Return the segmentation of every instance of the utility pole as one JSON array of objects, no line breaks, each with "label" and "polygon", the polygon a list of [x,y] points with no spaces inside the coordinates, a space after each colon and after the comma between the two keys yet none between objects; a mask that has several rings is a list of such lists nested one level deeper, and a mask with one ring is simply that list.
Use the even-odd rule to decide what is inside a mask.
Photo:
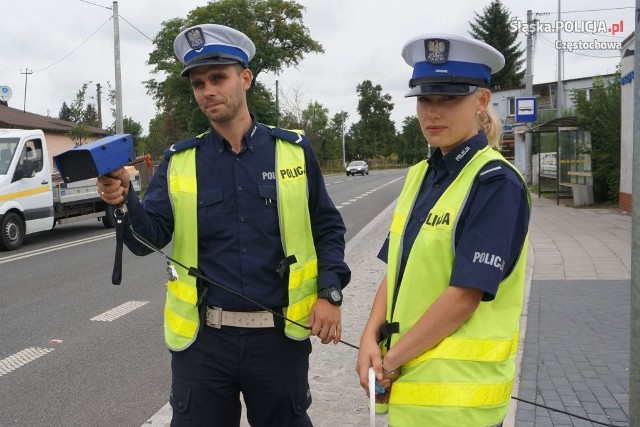
[{"label": "utility pole", "polygon": [[97,83],[97,108],[98,122],[98,126],[101,130],[102,128],[101,105],[101,87],[100,83]]},{"label": "utility pole", "polygon": [[120,53],[119,30],[119,25],[118,2],[113,0],[113,15],[114,37],[114,51],[115,73],[115,91],[116,111],[115,124],[116,134],[120,134],[124,133],[123,122],[122,97],[121,69],[120,64]]},{"label": "utility pole", "polygon": [[345,150],[345,129],[346,113],[343,112],[342,119],[342,127],[341,125],[342,131],[342,151],[343,169],[347,165],[346,161]]},{"label": "utility pole", "polygon": [[276,127],[279,127],[279,84],[277,79],[275,84],[276,88],[276,101],[275,99],[276,105],[276,124],[275,122]]},{"label": "utility pole", "polygon": [[24,72],[20,71],[22,72],[20,73],[25,75],[25,82],[24,97],[23,108],[23,112],[26,112],[26,105],[27,87],[28,75],[33,74],[33,73],[32,69],[31,71],[27,68],[26,67]]},{"label": "utility pole", "polygon": [[[562,73],[563,65],[563,50],[559,47],[561,47],[561,28],[562,27],[558,26],[558,56],[557,63],[558,61],[557,81],[556,98],[556,102],[557,112],[556,117],[559,118],[563,116],[564,102],[564,93],[562,80],[563,72]],[[558,22],[562,21],[561,20],[561,0],[558,0]]]},{"label": "utility pole", "polygon": [[629,404],[629,422],[630,427],[640,427],[640,421],[640,113],[640,84],[635,80],[635,76],[640,76],[640,0],[636,0],[636,10],[634,64],[633,97],[634,101],[633,128],[632,195],[632,230],[631,271],[631,300],[630,353]]},{"label": "utility pole", "polygon": [[[530,98],[533,96],[533,35],[531,30],[527,32],[526,51],[526,63],[525,86],[525,97]],[[525,132],[524,165],[523,175],[527,183],[532,183],[532,167],[531,163],[532,143],[532,136],[531,132]],[[533,29],[532,10],[527,10],[527,29]],[[531,125],[527,124],[527,128],[530,129]]]}]

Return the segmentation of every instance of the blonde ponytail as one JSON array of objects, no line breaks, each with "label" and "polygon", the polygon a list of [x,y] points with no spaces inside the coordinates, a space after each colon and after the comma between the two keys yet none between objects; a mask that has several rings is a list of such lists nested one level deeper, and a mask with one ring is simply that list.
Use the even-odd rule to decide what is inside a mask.
[{"label": "blonde ponytail", "polygon": [[489,145],[495,148],[498,147],[503,132],[501,119],[500,119],[490,103],[489,103],[484,111],[480,112],[477,116],[477,122],[478,130],[484,131],[487,137]]}]

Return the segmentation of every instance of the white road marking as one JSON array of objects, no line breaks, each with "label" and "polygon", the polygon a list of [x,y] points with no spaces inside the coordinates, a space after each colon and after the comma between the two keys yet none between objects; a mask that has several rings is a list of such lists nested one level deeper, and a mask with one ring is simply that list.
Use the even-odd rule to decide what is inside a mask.
[{"label": "white road marking", "polygon": [[148,301],[129,301],[90,319],[92,321],[106,321],[110,322],[124,315],[129,313],[138,308],[148,303]]},{"label": "white road marking", "polygon": [[82,239],[75,241],[67,243],[52,246],[23,253],[15,255],[8,256],[0,258],[0,264],[6,263],[18,260],[43,254],[65,249],[67,248],[97,241],[115,236],[115,232],[111,232],[103,235]]},{"label": "white road marking", "polygon": [[54,350],[53,348],[30,347],[2,360],[0,360],[0,377],[7,374],[24,365]]},{"label": "white road marking", "polygon": [[403,176],[395,179],[384,184],[380,186],[370,190],[352,199],[349,199],[349,201],[341,203],[337,208],[340,209],[345,206],[347,206],[358,201],[358,200],[363,198],[395,182],[404,178]]}]

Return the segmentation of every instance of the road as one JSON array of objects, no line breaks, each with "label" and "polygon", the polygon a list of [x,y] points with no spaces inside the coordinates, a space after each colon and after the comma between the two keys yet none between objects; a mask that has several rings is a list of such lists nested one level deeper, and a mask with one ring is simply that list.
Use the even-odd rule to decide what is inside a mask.
[{"label": "road", "polygon": [[[166,281],[165,262],[161,256],[133,257],[125,250],[122,285],[110,285],[115,241],[113,231],[104,229],[99,222],[88,221],[59,227],[54,230],[28,237],[22,249],[12,252],[0,252],[0,392],[0,426],[140,426],[168,401],[170,382],[170,356],[162,338],[163,285]],[[406,170],[372,171],[369,176],[330,175],[324,178],[329,194],[343,216],[348,230],[346,237],[348,241],[391,204],[399,193]]]}]

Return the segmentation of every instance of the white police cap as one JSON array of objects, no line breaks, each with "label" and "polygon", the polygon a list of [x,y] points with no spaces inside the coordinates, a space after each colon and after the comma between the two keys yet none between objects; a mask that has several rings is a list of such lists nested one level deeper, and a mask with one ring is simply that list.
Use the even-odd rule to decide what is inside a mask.
[{"label": "white police cap", "polygon": [[474,92],[477,87],[490,87],[490,75],[502,69],[505,63],[504,56],[493,47],[481,41],[459,35],[440,33],[433,33],[416,37],[405,44],[402,50],[402,55],[407,64],[414,68],[412,77],[409,83],[410,90],[404,97],[427,95],[459,96],[468,95]]},{"label": "white police cap", "polygon": [[215,24],[202,24],[185,29],[174,39],[174,52],[178,59],[185,65],[181,74],[183,77],[188,75],[188,71],[195,67],[203,65],[215,65],[239,63],[248,68],[249,62],[255,54],[255,44],[243,33],[227,26]]}]

